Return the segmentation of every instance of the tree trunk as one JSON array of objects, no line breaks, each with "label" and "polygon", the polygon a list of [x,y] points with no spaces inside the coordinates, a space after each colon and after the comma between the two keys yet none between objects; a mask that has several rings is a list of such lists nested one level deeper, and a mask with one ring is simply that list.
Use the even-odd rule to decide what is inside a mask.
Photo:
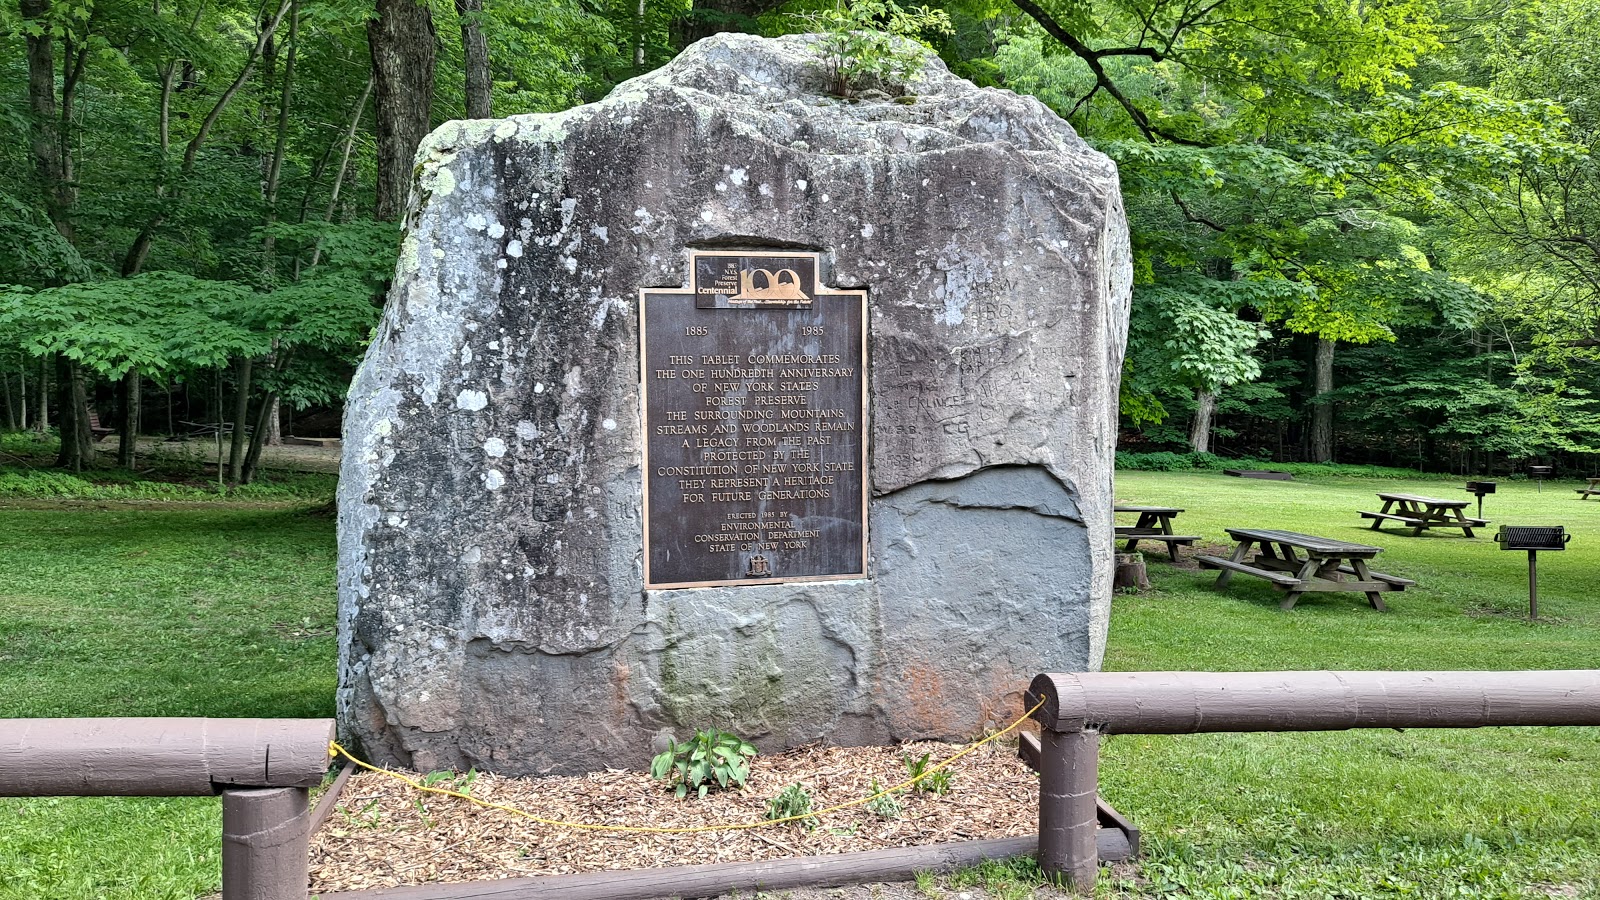
[{"label": "tree trunk", "polygon": [[0,373],[0,405],[5,406],[5,429],[9,431],[17,430],[16,405],[11,392],[11,377],[9,373]]},{"label": "tree trunk", "polygon": [[92,467],[94,463],[93,437],[88,422],[86,385],[81,370],[76,362],[58,355],[57,359],[58,379],[58,398],[61,440],[56,466],[76,472]]},{"label": "tree trunk", "polygon": [[[60,208],[57,187],[62,182],[59,156],[60,144],[56,127],[56,84],[54,66],[54,43],[50,28],[41,24],[40,33],[26,37],[30,113],[30,146],[35,168],[47,205],[49,217],[63,235],[70,240],[71,227]],[[43,20],[48,12],[49,0],[21,0],[20,10],[24,19]]]},{"label": "tree trunk", "polygon": [[48,358],[41,356],[37,386],[36,414],[34,421],[34,431],[41,436],[48,432],[50,419],[49,413],[50,363]]},{"label": "tree trunk", "polygon": [[[70,115],[58,117],[53,39],[50,27],[43,22],[49,12],[50,0],[21,0],[20,11],[25,20],[40,20],[40,33],[26,37],[30,118],[30,147],[49,217],[59,233],[69,242],[73,241],[74,230],[71,217],[73,203],[72,190],[67,177],[65,152],[70,146],[60,127],[61,122],[70,123]],[[73,63],[71,51],[64,54],[68,65]]]},{"label": "tree trunk", "polygon": [[492,86],[488,43],[480,27],[483,0],[455,0],[455,8],[459,18],[465,69],[465,104],[468,118],[483,119],[492,118]]},{"label": "tree trunk", "polygon": [[266,443],[266,436],[270,430],[269,422],[276,416],[280,398],[277,392],[270,392],[261,406],[251,437],[238,484],[249,484],[253,482],[257,472],[263,447]]},{"label": "tree trunk", "polygon": [[[262,184],[263,206],[266,212],[266,227],[263,237],[262,284],[273,285],[276,270],[276,253],[275,236],[270,227],[277,221],[277,205],[282,168],[285,157],[292,99],[292,90],[297,52],[299,11],[298,0],[292,0],[289,15],[289,33],[276,113],[274,149],[266,163]],[[274,59],[269,55],[264,66],[270,73]]]},{"label": "tree trunk", "polygon": [[1316,344],[1313,379],[1312,417],[1309,441],[1309,454],[1311,462],[1332,462],[1334,458],[1334,407],[1325,397],[1333,388],[1333,368],[1335,341],[1320,337]]},{"label": "tree trunk", "polygon": [[241,483],[248,430],[247,421],[253,366],[253,359],[245,358],[239,362],[228,466],[228,483],[233,484]]},{"label": "tree trunk", "polygon": [[[339,167],[331,186],[329,199],[324,218],[324,222],[332,223],[341,191],[349,166],[355,137],[366,106],[374,88],[374,78],[370,75],[367,83],[355,106],[345,133]],[[319,265],[323,242],[319,239],[313,251],[310,267]],[[298,269],[295,276],[298,281],[299,273]]]},{"label": "tree trunk", "polygon": [[1210,453],[1210,438],[1217,399],[1215,392],[1197,389],[1195,393],[1196,409],[1190,432],[1189,439],[1192,448],[1195,452]]},{"label": "tree trunk", "polygon": [[645,25],[646,5],[645,0],[638,0],[635,18],[633,39],[634,47],[634,75],[643,74],[646,57],[645,48]]},{"label": "tree trunk", "polygon": [[118,465],[129,470],[135,468],[137,455],[137,441],[140,430],[141,412],[141,393],[142,379],[137,367],[131,367],[122,380],[122,396],[123,416],[121,432],[119,440]]},{"label": "tree trunk", "polygon": [[377,0],[377,17],[367,25],[375,88],[378,162],[376,217],[384,221],[398,221],[405,211],[416,152],[430,125],[435,61],[435,31],[428,6],[415,0]]},{"label": "tree trunk", "polygon": [[12,427],[16,430],[26,430],[29,424],[29,385],[25,363],[19,367],[17,375],[17,390],[15,400],[16,417]]},{"label": "tree trunk", "polygon": [[281,400],[278,394],[275,392],[270,395],[269,413],[266,417],[265,446],[279,446],[283,444],[281,424]]},{"label": "tree trunk", "polygon": [[1116,565],[1114,570],[1113,589],[1142,590],[1148,589],[1150,585],[1147,575],[1147,569],[1142,553],[1116,553]]}]

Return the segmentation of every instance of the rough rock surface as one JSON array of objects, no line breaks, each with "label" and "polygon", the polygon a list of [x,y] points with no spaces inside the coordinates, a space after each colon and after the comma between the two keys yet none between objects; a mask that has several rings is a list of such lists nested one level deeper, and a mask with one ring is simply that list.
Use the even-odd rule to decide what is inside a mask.
[{"label": "rough rock surface", "polygon": [[[349,396],[340,502],[340,694],[341,731],[376,759],[426,770],[473,765],[511,773],[566,772],[643,763],[666,731],[728,726],[771,747],[819,739],[845,743],[969,735],[1016,715],[1021,690],[1037,671],[1098,668],[1110,602],[1113,431],[1132,270],[1115,168],[1037,101],[963,82],[930,56],[910,102],[848,102],[830,97],[811,39],[721,35],[696,44],[666,68],[623,84],[605,100],[557,114],[445,124],[424,143],[404,246],[385,318]],[[870,290],[870,563],[868,580],[653,591],[642,590],[637,296],[640,288],[686,285],[687,247],[823,250],[825,285]]]}]

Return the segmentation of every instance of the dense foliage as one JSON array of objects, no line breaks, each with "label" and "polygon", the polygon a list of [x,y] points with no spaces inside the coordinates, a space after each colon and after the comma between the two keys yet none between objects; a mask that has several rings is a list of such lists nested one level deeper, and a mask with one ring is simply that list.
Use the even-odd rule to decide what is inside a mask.
[{"label": "dense foliage", "polygon": [[1591,223],[1580,216],[1590,199],[1591,81],[1574,77],[1589,61],[1598,4],[1409,2],[1332,8],[1282,3],[1134,1],[1088,5],[1018,3],[1031,20],[999,37],[1000,75],[1049,101],[1121,165],[1136,245],[1136,297],[1124,399],[1129,445],[1320,461],[1343,458],[1461,470],[1594,450],[1592,351],[1581,343],[1593,333]]},{"label": "dense foliage", "polygon": [[[127,431],[182,430],[181,423],[236,423],[228,474],[243,481],[283,409],[336,408],[379,309],[416,136],[448,117],[556,110],[597,97],[621,80],[664,63],[689,40],[719,30],[827,30],[840,94],[903,74],[898,45],[857,30],[869,24],[929,41],[962,76],[1038,96],[1120,164],[1135,246],[1136,290],[1122,400],[1127,447],[1266,458],[1357,461],[1475,471],[1561,456],[1582,467],[1600,447],[1595,361],[1600,342],[1600,171],[1590,151],[1600,130],[1600,0],[1407,0],[1330,6],[1295,0],[949,0],[914,6],[879,0],[460,0],[449,5],[395,0],[166,0],[5,0],[0,6],[0,276],[0,427],[62,427],[62,465],[88,464],[86,409]],[[164,401],[166,422],[139,413]]]}]

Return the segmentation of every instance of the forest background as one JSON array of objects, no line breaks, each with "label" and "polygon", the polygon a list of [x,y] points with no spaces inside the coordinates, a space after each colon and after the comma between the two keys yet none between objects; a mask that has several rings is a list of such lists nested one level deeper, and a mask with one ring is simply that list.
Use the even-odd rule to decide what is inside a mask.
[{"label": "forest background", "polygon": [[886,0],[426,0],[0,0],[0,429],[60,431],[59,465],[78,470],[94,464],[94,425],[120,429],[119,464],[136,465],[136,434],[215,429],[233,435],[221,468],[232,483],[251,481],[261,449],[284,426],[335,433],[343,394],[377,318],[394,261],[417,142],[444,119],[555,111],[601,97],[619,82],[661,65],[691,41],[723,29],[772,34],[870,24],[916,34],[964,78],[1038,97],[1119,164],[1134,239],[1136,285],[1122,400],[1124,450],[1187,452],[1173,466],[1227,457],[1377,463],[1476,474],[1552,460],[1572,470],[1600,465],[1600,90],[1600,0],[948,0],[905,12]]}]

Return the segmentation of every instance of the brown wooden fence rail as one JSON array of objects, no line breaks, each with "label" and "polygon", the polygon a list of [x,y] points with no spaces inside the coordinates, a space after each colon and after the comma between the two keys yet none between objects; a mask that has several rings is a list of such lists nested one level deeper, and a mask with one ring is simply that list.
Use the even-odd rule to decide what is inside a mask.
[{"label": "brown wooden fence rail", "polygon": [[[1600,670],[1501,672],[1042,673],[1030,684],[1026,706],[1045,701],[1033,715],[1041,726],[1041,738],[1025,737],[1023,753],[1040,771],[1039,862],[1046,874],[1067,876],[1080,891],[1092,891],[1100,857],[1119,858],[1132,848],[1097,846],[1120,836],[1098,825],[1108,814],[1097,801],[1099,735],[1529,725],[1600,725]],[[327,773],[332,720],[110,718],[106,719],[12,719],[0,726],[0,796],[223,796],[223,900],[305,900],[308,885],[309,791]],[[982,854],[1011,855],[1021,846],[981,847]],[[843,883],[811,872],[796,883]],[[1131,837],[1137,833],[1113,815],[1108,822]],[[480,896],[484,893],[419,893],[415,896]],[[767,871],[746,877],[758,883],[775,878]]]},{"label": "brown wooden fence rail", "polygon": [[1387,671],[1210,673],[1178,672],[1042,674],[1034,678],[1025,701],[1027,708],[1046,700],[1034,714],[1042,729],[1035,748],[1029,734],[1022,751],[1035,762],[1040,774],[1038,862],[1047,874],[1066,877],[1080,892],[1092,892],[1098,863],[1096,848],[1099,737],[1104,734],[1166,734],[1219,732],[1341,730],[1356,728],[1455,728],[1516,725],[1600,725],[1600,670],[1531,671],[1391,672]]},{"label": "brown wooden fence rail", "polygon": [[223,796],[222,893],[224,900],[306,900],[308,884],[308,789],[317,785],[330,767],[329,745],[334,736],[333,720],[164,718],[98,718],[90,719],[15,719],[0,721],[0,796]]}]

